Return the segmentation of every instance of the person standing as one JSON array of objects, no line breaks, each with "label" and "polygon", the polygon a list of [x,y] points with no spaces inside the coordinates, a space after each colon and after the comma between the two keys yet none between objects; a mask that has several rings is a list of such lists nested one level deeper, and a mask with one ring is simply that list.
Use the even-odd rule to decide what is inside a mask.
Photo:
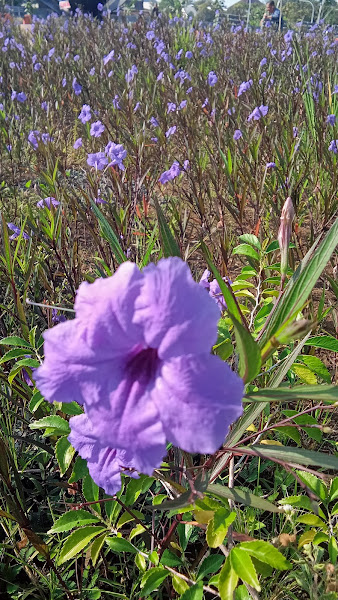
[{"label": "person standing", "polygon": [[282,27],[282,22],[280,10],[276,7],[274,0],[270,0],[266,5],[266,11],[260,23],[261,27],[265,27],[263,26],[269,21],[274,24],[277,24],[278,27],[280,22],[281,22],[281,29]]}]

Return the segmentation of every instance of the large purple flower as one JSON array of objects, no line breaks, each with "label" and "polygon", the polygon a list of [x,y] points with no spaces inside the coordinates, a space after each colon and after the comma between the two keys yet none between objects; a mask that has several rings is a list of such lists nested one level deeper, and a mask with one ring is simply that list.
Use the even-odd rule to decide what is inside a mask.
[{"label": "large purple flower", "polygon": [[210,348],[216,342],[219,311],[216,304],[192,278],[189,268],[181,259],[171,257],[147,266],[141,273],[136,265],[129,262],[123,263],[112,277],[97,280],[92,284],[82,283],[78,291],[75,304],[76,317],[45,332],[45,362],[35,372],[37,386],[48,401],[77,402],[84,405],[85,415],[71,419],[71,443],[88,462],[93,479],[112,494],[119,488],[117,473],[124,467],[147,473],[159,466],[166,453],[166,440],[188,452],[213,453],[222,443],[230,425],[242,412],[241,400],[243,392],[243,382],[219,357],[210,354]]}]

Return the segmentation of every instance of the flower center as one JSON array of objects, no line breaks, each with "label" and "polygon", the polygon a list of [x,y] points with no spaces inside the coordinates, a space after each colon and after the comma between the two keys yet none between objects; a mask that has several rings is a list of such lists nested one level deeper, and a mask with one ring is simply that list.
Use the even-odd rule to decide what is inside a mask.
[{"label": "flower center", "polygon": [[132,356],[127,362],[126,369],[129,377],[134,380],[137,380],[143,384],[146,385],[155,378],[156,372],[160,363],[160,360],[158,356],[157,349],[151,348],[147,348],[141,350]]}]

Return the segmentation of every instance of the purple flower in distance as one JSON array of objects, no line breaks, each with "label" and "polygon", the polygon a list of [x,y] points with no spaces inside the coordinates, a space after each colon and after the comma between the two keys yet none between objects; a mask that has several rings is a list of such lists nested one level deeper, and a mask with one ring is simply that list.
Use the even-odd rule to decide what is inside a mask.
[{"label": "purple flower in distance", "polygon": [[98,11],[102,12],[104,7],[102,3],[98,3],[97,6]]},{"label": "purple flower in distance", "polygon": [[79,95],[80,94],[82,90],[82,86],[78,83],[76,78],[74,78],[72,84],[72,85],[75,95]]},{"label": "purple flower in distance", "polygon": [[294,126],[293,129],[293,138],[296,138],[298,134],[298,128]]},{"label": "purple flower in distance", "polygon": [[106,64],[114,59],[114,55],[115,51],[113,50],[111,50],[108,54],[104,56],[103,60],[103,64],[106,65]]},{"label": "purple flower in distance", "polygon": [[116,144],[110,141],[107,145],[105,149],[106,154],[107,154],[111,161],[108,165],[113,167],[118,166],[121,171],[125,169],[123,161],[127,156],[127,152],[124,148],[122,144]]},{"label": "purple flower in distance", "polygon": [[42,65],[42,64],[38,62],[34,64],[34,69],[35,71],[39,71],[41,69]]},{"label": "purple flower in distance", "polygon": [[260,67],[263,67],[267,62],[267,58],[265,57],[261,60],[260,65]]},{"label": "purple flower in distance", "polygon": [[332,126],[334,126],[336,121],[336,116],[335,114],[331,114],[327,116],[326,123]]},{"label": "purple flower in distance", "polygon": [[36,205],[39,208],[43,208],[47,207],[49,210],[51,207],[52,204],[55,208],[56,207],[61,204],[59,203],[61,202],[57,201],[54,197],[48,197],[38,201]]},{"label": "purple flower in distance", "polygon": [[46,101],[43,101],[41,104],[41,108],[46,111],[48,110],[48,105]]},{"label": "purple flower in distance", "polygon": [[95,67],[92,67],[89,72],[89,75],[92,76],[95,74]]},{"label": "purple flower in distance", "polygon": [[242,130],[236,129],[234,133],[233,138],[235,141],[240,140],[238,139],[242,138],[242,134],[243,135],[241,131]]},{"label": "purple flower in distance", "polygon": [[293,37],[293,32],[292,30],[288,30],[286,34],[284,35],[284,39],[285,43],[290,43],[292,41]]},{"label": "purple flower in distance", "polygon": [[159,124],[158,120],[154,117],[153,116],[150,118],[150,122],[153,127],[158,127],[159,125]]},{"label": "purple flower in distance", "polygon": [[167,139],[176,132],[177,127],[175,126],[171,126],[173,127],[168,127],[170,128],[166,131],[165,135]]},{"label": "purple flower in distance", "polygon": [[266,168],[274,168],[276,167],[276,163],[274,162],[269,162],[266,164]]},{"label": "purple flower in distance", "polygon": [[[12,240],[18,238],[21,232],[21,230],[19,227],[12,223],[7,223],[8,228],[13,232],[9,239]],[[22,233],[22,237],[27,240],[31,238],[30,237],[27,233],[23,232]]]},{"label": "purple flower in distance", "polygon": [[[213,298],[217,305],[220,310],[223,311],[227,308],[227,306],[219,285],[218,281],[215,279],[210,282],[209,289],[209,295]],[[226,281],[226,278],[224,278],[224,281]]]},{"label": "purple flower in distance", "polygon": [[90,135],[93,137],[100,137],[104,131],[106,129],[105,128],[101,121],[97,121],[91,124],[90,132]]},{"label": "purple flower in distance", "polygon": [[266,115],[268,111],[268,106],[261,105],[260,107],[256,107],[252,113],[249,116],[247,120],[249,121],[254,120],[259,120],[261,117],[266,116]]},{"label": "purple flower in distance", "polygon": [[178,162],[176,161],[175,161],[170,168],[170,169],[162,173],[159,179],[159,182],[163,185],[170,181],[171,181],[177,177],[181,172],[181,170]]},{"label": "purple flower in distance", "polygon": [[[193,280],[188,266],[179,258],[171,257],[147,266],[141,273],[136,265],[129,262],[123,263],[112,277],[97,280],[92,284],[82,283],[78,291],[75,304],[76,319],[58,325],[45,333],[45,362],[35,372],[37,386],[48,401],[77,402],[84,405],[85,414],[71,419],[70,441],[89,463],[92,475],[107,492],[115,493],[121,484],[115,474],[124,467],[149,474],[159,466],[166,453],[166,440],[188,452],[213,453],[222,444],[229,426],[242,412],[243,381],[218,357],[210,355],[210,349],[216,340],[219,310],[202,288]],[[117,457],[121,450],[126,453]]]},{"label": "purple flower in distance", "polygon": [[250,89],[253,84],[253,80],[251,79],[249,80],[241,83],[239,87],[237,96],[239,97],[240,96],[244,93]]},{"label": "purple flower in distance", "polygon": [[167,114],[169,114],[171,112],[175,112],[176,110],[176,104],[172,102],[168,102],[167,105]]},{"label": "purple flower in distance", "polygon": [[80,149],[78,148],[82,147],[83,143],[82,138],[78,138],[74,143],[73,148],[76,149]]},{"label": "purple flower in distance", "polygon": [[164,72],[162,70],[162,73],[161,71],[157,77],[157,81],[161,81],[162,80],[164,76]]},{"label": "purple flower in distance", "polygon": [[191,51],[187,51],[185,55],[186,58],[189,59],[193,58],[193,53]]},{"label": "purple flower in distance", "polygon": [[85,104],[84,104],[78,117],[79,120],[84,124],[88,121],[90,121],[92,117],[91,113],[91,109],[89,105]]},{"label": "purple flower in distance", "polygon": [[212,87],[216,84],[218,80],[217,76],[214,71],[210,71],[207,78],[207,82],[210,87]]},{"label": "purple flower in distance", "polygon": [[106,165],[108,164],[108,160],[104,152],[99,152],[95,153],[89,153],[87,159],[87,164],[90,166],[94,167],[98,170],[103,170]]},{"label": "purple flower in distance", "polygon": [[334,154],[338,154],[338,140],[332,140],[329,145],[328,150],[333,152]]}]

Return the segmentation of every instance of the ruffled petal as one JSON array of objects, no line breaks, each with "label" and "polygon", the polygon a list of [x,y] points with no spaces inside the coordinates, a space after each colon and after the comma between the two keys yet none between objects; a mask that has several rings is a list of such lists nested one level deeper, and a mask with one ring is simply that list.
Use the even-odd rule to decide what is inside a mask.
[{"label": "ruffled petal", "polygon": [[244,387],[242,380],[232,371],[228,365],[215,356],[205,355],[174,358],[166,363],[162,368],[161,375],[157,380],[155,399],[160,415],[167,440],[186,451],[194,453],[214,453],[222,444],[230,426],[242,413],[242,399]]},{"label": "ruffled petal", "polygon": [[112,277],[98,279],[93,283],[82,282],[78,290],[75,303],[76,319],[85,341],[89,348],[95,349],[97,359],[106,359],[129,353],[135,345],[143,342],[142,329],[132,321],[134,313],[135,299],[139,295],[143,276],[136,265],[130,262],[125,262],[117,270]]},{"label": "ruffled petal", "polygon": [[151,264],[143,270],[144,278],[141,291],[135,303],[136,310],[133,322],[142,326],[147,346],[158,349],[159,358],[166,360],[171,357],[187,354],[207,352],[215,342],[217,338],[217,324],[220,316],[217,307],[202,287],[193,280],[188,265],[178,258],[173,257],[160,260],[157,266]]}]

